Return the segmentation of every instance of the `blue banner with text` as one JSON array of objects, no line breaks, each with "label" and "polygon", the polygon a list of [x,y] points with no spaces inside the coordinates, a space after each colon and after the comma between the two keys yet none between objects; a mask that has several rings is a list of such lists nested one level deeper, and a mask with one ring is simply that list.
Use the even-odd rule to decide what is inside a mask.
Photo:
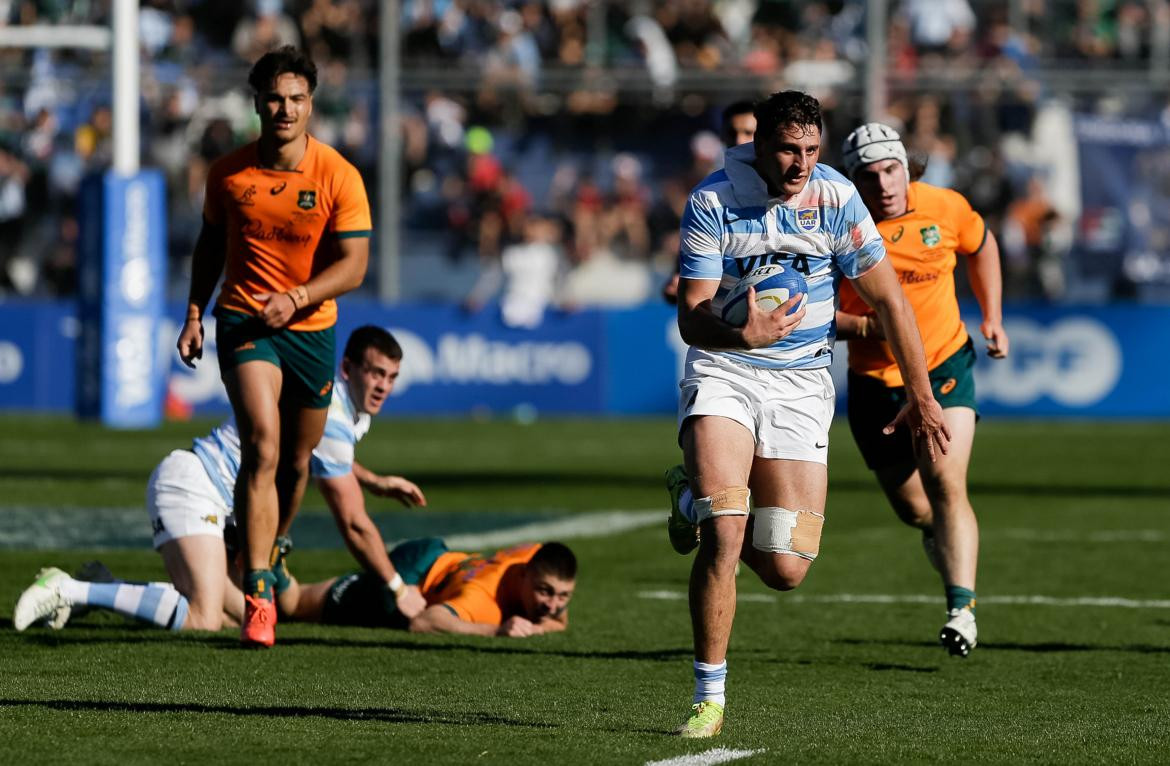
[{"label": "blue banner with text", "polygon": [[[516,414],[535,413],[629,415],[673,413],[685,350],[670,308],[653,304],[630,310],[551,312],[536,330],[506,328],[492,307],[472,315],[454,306],[416,304],[386,307],[371,303],[343,302],[338,330],[338,351],[351,329],[370,322],[392,330],[405,351],[401,374],[386,412],[390,414]],[[1013,349],[1008,360],[991,360],[982,353],[975,373],[980,407],[987,416],[1170,418],[1170,356],[1170,307],[1124,305],[1089,307],[1008,306],[1005,321]],[[81,326],[73,303],[0,303],[0,410],[72,410],[75,392],[75,350]],[[172,304],[154,342],[171,358],[166,397],[171,416],[224,414],[229,408],[216,365],[214,322],[208,322],[206,352],[194,371],[181,366],[174,351],[182,307]],[[844,393],[844,345],[840,343],[833,371],[840,393]],[[977,317],[968,317],[968,326],[981,349]]]}]

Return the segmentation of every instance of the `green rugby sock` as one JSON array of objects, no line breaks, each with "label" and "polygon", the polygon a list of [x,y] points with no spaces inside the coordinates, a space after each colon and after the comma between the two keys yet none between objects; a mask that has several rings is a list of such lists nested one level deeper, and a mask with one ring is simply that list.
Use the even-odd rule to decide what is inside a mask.
[{"label": "green rugby sock", "polygon": [[278,595],[286,590],[292,584],[285,562],[286,557],[293,549],[291,538],[279,535],[276,539],[270,559],[271,570],[275,578],[274,591]]},{"label": "green rugby sock", "polygon": [[945,589],[948,611],[955,609],[969,609],[974,616],[976,603],[976,595],[975,591],[955,585],[946,585]]},{"label": "green rugby sock", "polygon": [[252,569],[247,572],[244,578],[244,593],[255,598],[262,598],[274,602],[276,578],[272,571],[268,569]]}]

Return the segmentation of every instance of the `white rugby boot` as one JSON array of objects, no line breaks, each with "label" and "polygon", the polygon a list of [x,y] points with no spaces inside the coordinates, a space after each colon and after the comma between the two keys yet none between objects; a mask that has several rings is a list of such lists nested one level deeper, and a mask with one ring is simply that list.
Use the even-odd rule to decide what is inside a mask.
[{"label": "white rugby boot", "polygon": [[940,631],[939,638],[941,644],[946,648],[950,655],[965,658],[977,644],[977,630],[975,617],[970,609],[962,608],[955,608],[948,612],[949,619]]},{"label": "white rugby boot", "polygon": [[70,577],[63,571],[53,566],[39,571],[36,580],[22,594],[14,610],[13,623],[16,631],[22,631],[38,621],[44,620],[48,626],[54,629],[63,628],[71,613],[71,605],[61,592],[60,585]]}]

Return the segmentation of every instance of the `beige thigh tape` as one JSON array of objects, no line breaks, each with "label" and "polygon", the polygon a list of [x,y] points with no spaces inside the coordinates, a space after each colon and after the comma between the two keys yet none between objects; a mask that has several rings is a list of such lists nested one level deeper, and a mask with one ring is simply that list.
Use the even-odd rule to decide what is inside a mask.
[{"label": "beige thigh tape", "polygon": [[795,555],[813,561],[818,555],[824,520],[824,514],[803,510],[796,511],[775,507],[756,508],[753,535],[753,546],[759,551]]}]

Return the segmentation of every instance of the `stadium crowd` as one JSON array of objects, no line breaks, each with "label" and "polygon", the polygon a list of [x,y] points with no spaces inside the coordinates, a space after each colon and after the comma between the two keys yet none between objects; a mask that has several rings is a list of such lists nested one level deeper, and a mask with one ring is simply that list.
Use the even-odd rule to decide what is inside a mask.
[{"label": "stadium crowd", "polygon": [[[632,303],[647,298],[674,261],[679,217],[688,189],[723,160],[717,122],[720,109],[735,98],[755,98],[782,85],[810,88],[826,107],[826,161],[837,162],[835,146],[862,114],[866,3],[667,0],[621,3],[580,0],[403,0],[400,18],[403,77],[403,183],[406,256],[479,267],[481,278],[464,298],[474,308],[509,286],[512,261],[540,277],[518,287],[540,304]],[[1059,152],[1076,151],[1059,133],[1073,109],[1157,114],[1166,103],[1099,94],[1060,98],[1047,77],[1062,66],[1077,70],[1138,71],[1170,56],[1170,2],[1020,2],[1013,18],[1004,2],[905,0],[891,4],[888,51],[890,94],[887,121],[901,129],[911,151],[929,158],[926,181],[962,191],[1001,236],[1012,297],[1060,297],[1066,292],[1064,258],[1080,208],[1075,189],[1060,172]],[[223,87],[262,51],[286,42],[304,46],[323,72],[312,131],[356,164],[374,193],[378,144],[375,128],[378,4],[375,0],[145,0],[141,5],[143,163],[165,172],[169,191],[169,246],[176,275],[183,275],[198,227],[209,160],[256,133],[257,120],[247,93]],[[76,194],[83,174],[109,165],[112,119],[104,53],[0,48],[5,75],[0,86],[0,294],[69,295],[75,290]],[[109,4],[65,0],[1,0],[0,24],[108,24]],[[530,309],[513,320],[532,322]]]}]

